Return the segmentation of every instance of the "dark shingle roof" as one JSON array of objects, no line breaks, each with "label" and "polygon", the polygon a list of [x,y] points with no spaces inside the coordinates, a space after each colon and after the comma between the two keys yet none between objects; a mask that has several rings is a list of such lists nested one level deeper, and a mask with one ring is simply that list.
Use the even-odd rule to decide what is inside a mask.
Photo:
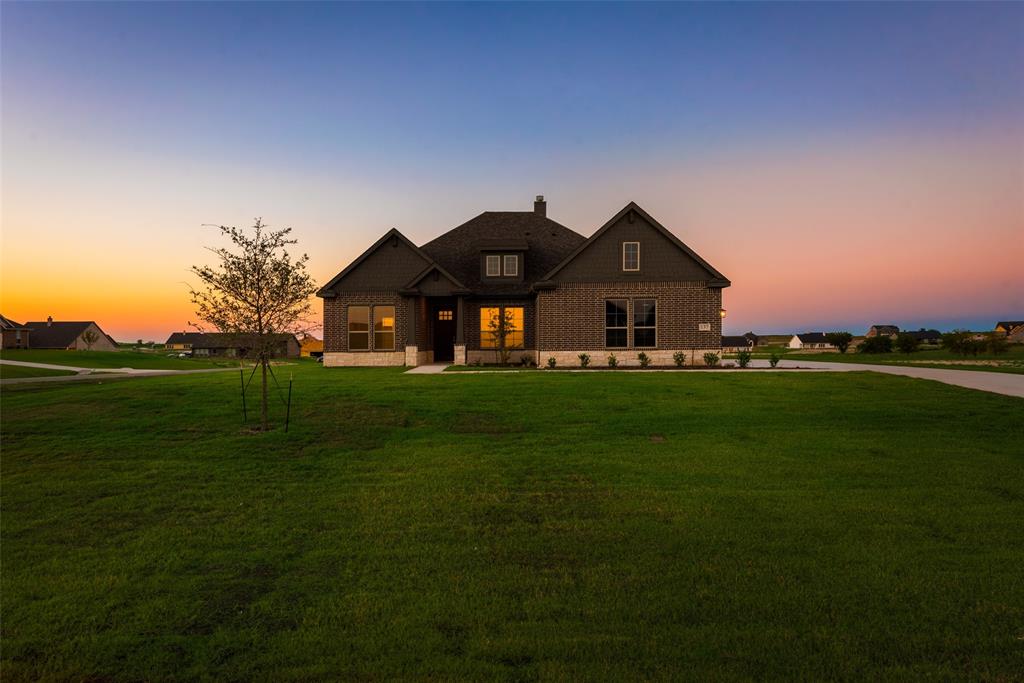
[{"label": "dark shingle roof", "polygon": [[0,329],[7,330],[11,330],[26,329],[26,327],[12,320],[0,315]]},{"label": "dark shingle roof", "polygon": [[65,349],[72,345],[75,341],[89,326],[94,324],[107,339],[113,341],[94,321],[72,321],[62,322],[32,321],[25,324],[31,331],[30,344],[32,348],[54,348]]},{"label": "dark shingle roof", "polygon": [[1024,321],[1001,321],[996,323],[996,327],[1003,327],[1004,329],[1011,330],[1018,326],[1024,325]]},{"label": "dark shingle roof", "polygon": [[821,332],[814,332],[812,333],[804,333],[796,335],[802,343],[827,343],[826,334]]},{"label": "dark shingle roof", "polygon": [[[212,349],[253,347],[253,335],[237,333],[203,332],[177,332],[171,334],[165,344],[189,343],[194,348],[207,348]],[[286,332],[268,335],[269,339],[276,341],[284,341],[295,336]]]},{"label": "dark shingle roof", "polygon": [[745,336],[721,336],[721,347],[746,347],[750,346],[750,340]]},{"label": "dark shingle roof", "polygon": [[879,333],[894,333],[894,334],[899,332],[898,326],[890,324],[877,324],[872,326],[872,329],[874,329]]},{"label": "dark shingle roof", "polygon": [[941,333],[936,329],[926,330],[922,329],[917,331],[906,331],[903,333],[911,336],[920,341],[941,339]]},{"label": "dark shingle roof", "polygon": [[[583,236],[550,219],[533,212],[503,212],[487,211],[423,245],[420,249],[469,288],[477,292],[495,294],[510,294],[527,293],[531,284],[539,280],[586,240]],[[496,284],[482,281],[480,269],[480,250],[499,246],[510,249],[525,250],[523,282]]]}]

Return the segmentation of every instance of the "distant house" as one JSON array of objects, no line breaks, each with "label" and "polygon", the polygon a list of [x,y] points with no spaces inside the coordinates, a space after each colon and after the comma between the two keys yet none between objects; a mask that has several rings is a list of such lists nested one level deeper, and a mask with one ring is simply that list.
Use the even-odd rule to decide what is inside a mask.
[{"label": "distant house", "polygon": [[323,341],[307,334],[300,341],[300,355],[304,357],[317,357],[323,355]]},{"label": "distant house", "polygon": [[22,349],[29,348],[29,337],[30,329],[5,317],[0,314],[0,332],[2,332],[2,349]]},{"label": "distant house", "polygon": [[881,325],[872,325],[865,336],[869,338],[879,336],[896,337],[900,332],[899,327],[891,324],[885,324]]},{"label": "distant house", "polygon": [[754,346],[754,342],[745,335],[741,336],[721,336],[721,346],[723,352],[733,352],[750,349]]},{"label": "distant house", "polygon": [[[226,333],[181,332],[171,334],[164,346],[170,350],[186,351],[197,357],[245,357],[256,347],[255,335]],[[300,354],[300,344],[294,334],[269,334],[272,344],[271,357],[282,357],[297,358]]]},{"label": "distant house", "polygon": [[[30,348],[38,349],[85,350],[114,351],[119,350],[116,341],[102,330],[95,321],[70,321],[66,322],[54,321],[52,317],[48,317],[46,321],[25,322],[25,326],[30,328]],[[90,345],[82,337],[91,331],[97,337]]]},{"label": "distant house", "polygon": [[760,336],[756,334],[751,331],[749,331],[742,336],[746,337],[750,342],[751,346],[758,346],[761,342]]},{"label": "distant house", "polygon": [[904,331],[904,334],[910,335],[920,343],[925,344],[937,344],[941,343],[941,334],[937,329],[925,330],[923,328],[917,331]]},{"label": "distant house", "polygon": [[793,335],[787,346],[792,349],[831,349],[836,347],[827,341],[825,333],[819,332],[805,333]]},{"label": "distant house", "polygon": [[1024,320],[1019,320],[1017,321],[1001,321],[996,324],[994,331],[997,333],[1008,336],[1013,333],[1014,330],[1018,328],[1024,327]]}]

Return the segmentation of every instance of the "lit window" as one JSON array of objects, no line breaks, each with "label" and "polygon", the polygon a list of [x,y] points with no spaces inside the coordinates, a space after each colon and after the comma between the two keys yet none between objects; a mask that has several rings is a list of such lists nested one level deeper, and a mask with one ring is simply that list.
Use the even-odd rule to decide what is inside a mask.
[{"label": "lit window", "polygon": [[622,246],[622,267],[624,271],[639,271],[640,267],[639,255],[640,247],[639,242],[624,242]]},{"label": "lit window", "polygon": [[633,301],[633,338],[635,347],[656,347],[656,301],[652,299],[639,299]]},{"label": "lit window", "polygon": [[395,308],[392,306],[374,306],[374,350],[394,350],[395,346]]},{"label": "lit window", "polygon": [[494,349],[502,347],[500,323],[503,315],[505,324],[504,349],[524,348],[524,309],[520,307],[481,307],[480,312],[480,348]]},{"label": "lit window", "polygon": [[486,275],[489,277],[498,277],[501,273],[500,269],[501,267],[501,259],[500,255],[488,255],[486,258]]},{"label": "lit window", "polygon": [[628,320],[627,313],[628,304],[626,299],[612,299],[606,301],[606,319],[605,323],[606,333],[606,347],[627,347]]},{"label": "lit window", "polygon": [[518,255],[504,255],[504,276],[518,276]]},{"label": "lit window", "polygon": [[438,310],[438,320],[443,321],[449,321],[453,320],[453,311],[449,310]]},{"label": "lit window", "polygon": [[349,348],[350,351],[369,350],[369,312],[370,310],[368,306],[351,306],[348,308]]}]

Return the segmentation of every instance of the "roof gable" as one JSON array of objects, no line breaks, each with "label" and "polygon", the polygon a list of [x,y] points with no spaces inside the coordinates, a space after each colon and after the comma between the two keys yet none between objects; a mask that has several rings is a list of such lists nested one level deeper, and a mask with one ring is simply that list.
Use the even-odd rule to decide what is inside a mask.
[{"label": "roof gable", "polygon": [[400,289],[427,269],[436,265],[431,259],[397,229],[391,229],[382,237],[317,292],[317,296],[324,297],[334,296],[340,291],[383,291]]},{"label": "roof gable", "polygon": [[625,241],[641,241],[641,272],[627,275],[632,280],[639,276],[648,279],[707,281],[713,286],[723,287],[731,285],[730,281],[632,200],[584,242],[544,276],[543,280],[588,280],[617,279],[622,275],[620,242]]},{"label": "roof gable", "polygon": [[24,325],[31,330],[31,345],[37,348],[66,348],[72,345],[80,335],[93,325],[104,337],[111,338],[93,321],[67,321],[63,322],[33,321]]}]

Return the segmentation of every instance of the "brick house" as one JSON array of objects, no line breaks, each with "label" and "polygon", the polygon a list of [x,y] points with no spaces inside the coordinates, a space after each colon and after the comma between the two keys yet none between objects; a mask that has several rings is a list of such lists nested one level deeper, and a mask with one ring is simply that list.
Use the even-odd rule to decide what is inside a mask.
[{"label": "brick house", "polygon": [[[656,365],[671,365],[674,352],[686,351],[690,362],[702,362],[703,352],[721,349],[722,289],[731,282],[632,201],[587,239],[547,217],[544,197],[537,197],[532,212],[486,212],[419,247],[393,228],[316,293],[324,300],[324,366],[413,365],[435,362],[469,363],[498,361],[503,344],[514,362],[544,363],[553,356],[559,366],[579,365],[578,354],[589,353],[593,365],[602,365],[613,352],[621,365],[638,365],[637,354],[643,350]],[[503,317],[510,330],[503,340],[494,333],[494,324]]]},{"label": "brick house", "polygon": [[[165,343],[165,349],[187,352],[196,357],[246,357],[259,345],[254,335],[216,332],[175,332],[170,335]],[[300,343],[294,334],[280,333],[266,336],[271,357],[297,358],[300,354]]]},{"label": "brick house", "polygon": [[898,326],[891,324],[877,324],[871,326],[865,336],[865,337],[870,338],[878,336],[886,336],[894,338],[901,332]]},{"label": "brick house", "polygon": [[0,339],[3,349],[24,349],[29,348],[29,337],[31,330],[26,326],[9,319],[0,314]]}]

